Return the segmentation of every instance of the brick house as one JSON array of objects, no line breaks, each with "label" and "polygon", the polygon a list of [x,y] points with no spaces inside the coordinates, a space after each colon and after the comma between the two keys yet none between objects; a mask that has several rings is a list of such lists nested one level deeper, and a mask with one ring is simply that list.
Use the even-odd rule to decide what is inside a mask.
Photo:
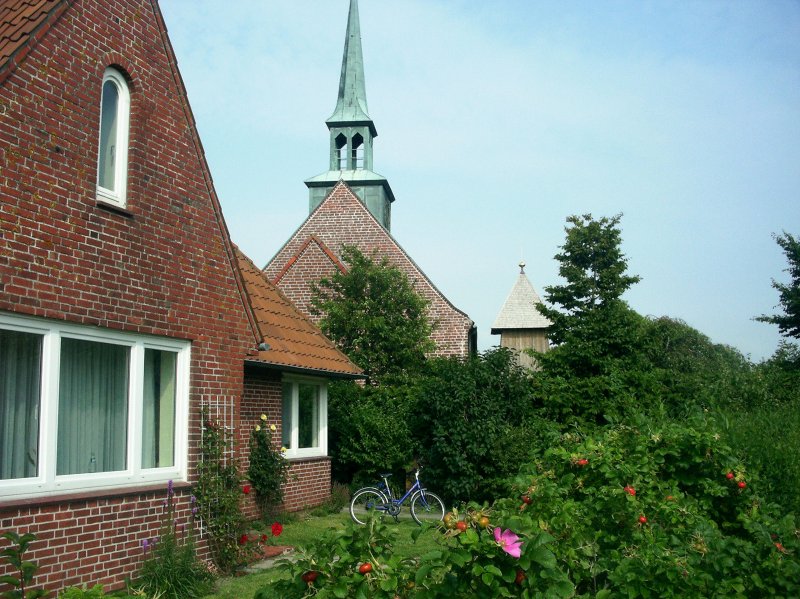
[{"label": "brick house", "polygon": [[442,356],[465,356],[477,350],[477,335],[475,326],[470,317],[451,303],[408,255],[390,233],[392,205],[395,197],[387,180],[373,170],[373,148],[377,130],[368,114],[357,0],[350,0],[350,4],[337,103],[333,114],[326,122],[330,134],[328,170],[305,181],[309,191],[309,216],[264,268],[266,274],[305,314],[309,315],[310,283],[345,268],[341,260],[342,246],[355,245],[366,255],[384,256],[407,275],[419,293],[429,301],[429,317],[435,327],[432,337],[437,347],[435,354]]},{"label": "brick house", "polygon": [[329,467],[325,453],[325,385],[329,377],[359,377],[359,370],[342,355],[261,276],[230,240],[157,0],[0,0],[0,407],[0,529],[37,534],[30,557],[41,566],[35,583],[51,590],[86,583],[117,587],[140,566],[142,540],[156,535],[167,483],[174,480],[179,518],[187,518],[198,450],[201,407],[245,439],[248,420],[267,412],[288,450],[296,480],[287,490],[286,507],[292,509],[321,502],[329,490]]}]

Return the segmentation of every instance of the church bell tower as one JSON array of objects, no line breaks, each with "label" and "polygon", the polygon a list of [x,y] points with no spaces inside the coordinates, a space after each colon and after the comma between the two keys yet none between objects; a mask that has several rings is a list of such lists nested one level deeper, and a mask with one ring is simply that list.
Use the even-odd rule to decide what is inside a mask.
[{"label": "church bell tower", "polygon": [[391,221],[391,206],[394,196],[386,178],[373,171],[373,145],[377,132],[374,124],[368,113],[358,7],[357,0],[350,0],[349,12],[337,101],[334,112],[326,121],[330,134],[328,171],[306,180],[305,184],[309,189],[309,212],[313,211],[325,198],[339,180],[344,180],[383,227],[389,230]]}]

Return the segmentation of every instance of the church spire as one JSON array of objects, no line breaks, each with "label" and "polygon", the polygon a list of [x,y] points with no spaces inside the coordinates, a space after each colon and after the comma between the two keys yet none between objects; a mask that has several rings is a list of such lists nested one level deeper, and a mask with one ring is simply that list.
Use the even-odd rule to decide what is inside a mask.
[{"label": "church spire", "polygon": [[353,122],[361,122],[368,123],[373,137],[377,136],[374,126],[368,114],[360,26],[357,0],[351,0],[350,5],[336,108],[332,116],[326,121],[329,125]]},{"label": "church spire", "polygon": [[386,179],[373,171],[373,143],[377,133],[374,123],[368,114],[358,6],[357,0],[350,0],[348,19],[336,107],[332,115],[325,121],[330,132],[329,163],[328,171],[304,181],[309,189],[309,208],[312,212],[327,196],[333,186],[340,180],[345,181],[373,215],[386,229],[390,229],[391,214],[391,204],[394,200],[393,193]]}]

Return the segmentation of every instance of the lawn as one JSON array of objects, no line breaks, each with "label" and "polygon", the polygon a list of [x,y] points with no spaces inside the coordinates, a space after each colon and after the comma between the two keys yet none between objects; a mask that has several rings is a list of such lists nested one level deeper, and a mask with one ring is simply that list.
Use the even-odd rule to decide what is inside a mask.
[{"label": "lawn", "polygon": [[[342,530],[350,520],[350,517],[346,510],[338,514],[318,517],[305,517],[285,523],[282,535],[276,540],[276,544],[298,547],[318,538],[328,530]],[[216,592],[204,599],[247,599],[252,597],[257,590],[268,583],[277,579],[280,574],[273,567],[261,572],[234,577],[219,579]],[[416,544],[411,537],[411,533],[418,528],[405,509],[396,525],[389,517],[388,522],[397,529],[398,535],[394,549],[394,554],[403,557],[412,557],[424,554],[438,546],[432,534],[421,535]]]}]

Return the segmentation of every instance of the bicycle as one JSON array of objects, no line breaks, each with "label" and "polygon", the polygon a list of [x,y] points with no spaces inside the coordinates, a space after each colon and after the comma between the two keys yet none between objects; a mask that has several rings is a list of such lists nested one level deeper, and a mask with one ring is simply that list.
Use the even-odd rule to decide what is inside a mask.
[{"label": "bicycle", "polygon": [[411,514],[416,523],[421,525],[425,522],[442,521],[446,510],[443,501],[435,494],[425,489],[419,479],[419,467],[414,473],[415,483],[400,499],[396,498],[388,482],[391,473],[381,473],[382,482],[376,487],[364,487],[355,492],[350,504],[350,516],[358,524],[365,524],[369,513],[374,512],[391,516],[397,521],[403,504],[410,496],[410,508]]}]

